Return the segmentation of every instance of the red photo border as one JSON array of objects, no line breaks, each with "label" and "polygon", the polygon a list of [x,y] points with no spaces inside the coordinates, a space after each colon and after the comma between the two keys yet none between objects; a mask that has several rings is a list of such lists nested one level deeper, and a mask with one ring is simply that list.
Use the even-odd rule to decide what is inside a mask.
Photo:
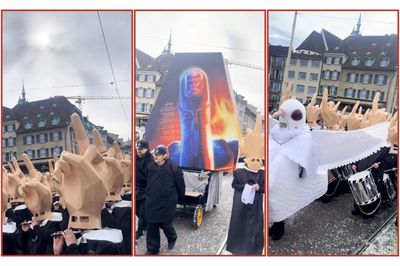
[{"label": "red photo border", "polygon": [[[269,16],[270,12],[293,12],[297,11],[302,12],[397,12],[397,36],[399,36],[399,9],[267,9],[267,26],[266,30],[267,34],[267,39],[266,46],[269,42]],[[289,254],[291,255],[283,254],[268,254],[268,250],[269,246],[267,240],[267,246],[266,248],[268,257],[332,257],[330,256],[337,257],[399,257],[399,237],[397,239],[397,255],[386,255],[382,254],[366,255],[351,255],[329,254],[320,254],[316,255],[308,254]],[[399,110],[399,72],[399,40],[398,38],[397,49],[397,109]],[[397,197],[397,218],[399,215],[399,197]],[[398,161],[397,169],[398,177],[399,175],[399,163]],[[269,63],[269,55],[267,55],[267,63]],[[398,186],[397,195],[399,195],[400,190]],[[397,230],[397,236],[399,236],[399,228]],[[399,120],[399,111],[397,113],[397,117]],[[398,228],[400,222],[397,222],[397,228]],[[268,71],[267,77],[269,77],[269,68]],[[267,143],[267,149],[269,148],[268,141]],[[269,188],[269,179],[267,185]],[[267,84],[267,92],[269,88]],[[398,140],[399,138],[399,132],[398,134]],[[268,232],[267,237],[268,239]]]},{"label": "red photo border", "polygon": [[[134,22],[135,26],[134,33],[134,59],[136,63],[136,13],[139,12],[262,12],[264,17],[264,84],[264,113],[266,109],[267,89],[266,80],[266,40],[266,9],[198,9],[134,9]],[[178,257],[182,256],[187,257],[240,257],[246,256],[253,257],[267,257],[267,237],[266,233],[267,227],[266,228],[267,222],[266,215],[267,211],[264,211],[264,248],[265,252],[261,255],[228,255],[206,254],[159,254],[156,256],[140,255],[136,254],[136,241],[134,244],[134,256],[139,257]],[[134,74],[135,79],[134,83],[133,94],[136,100],[136,65],[135,63]],[[266,182],[264,185],[264,202],[267,210],[268,205],[266,197],[267,191]],[[136,216],[137,215],[133,214],[134,219],[133,224],[133,236],[135,236],[136,226]],[[266,174],[268,170],[268,165],[266,162],[264,176],[264,181],[267,176]],[[264,129],[264,143],[266,143],[266,131],[267,127],[265,124]],[[134,101],[134,114],[136,114],[136,105]],[[136,159],[136,151],[134,148],[134,155]],[[134,123],[136,126],[136,116],[134,119]],[[136,195],[134,195],[134,199],[136,202]],[[264,157],[266,160],[266,152]]]},{"label": "red photo border", "polygon": [[[130,33],[131,35],[131,56],[130,60],[131,64],[131,89],[133,85],[133,41],[133,27],[134,29],[133,20],[133,9],[1,9],[1,33],[0,37],[1,55],[1,72],[0,77],[1,85],[1,107],[3,107],[3,70],[4,72],[3,63],[3,26],[4,28],[3,19],[3,14],[7,12],[125,12],[130,13],[131,27]],[[10,255],[4,255],[1,249],[0,253],[2,257],[56,257],[56,255],[39,255],[34,254]],[[116,257],[133,257],[133,250],[131,250],[131,254],[123,255],[90,255],[90,256],[99,257],[109,256]],[[87,255],[57,255],[63,257],[90,257]],[[133,125],[131,122],[131,139],[133,145]],[[3,238],[1,235],[1,245],[3,248]],[[3,122],[3,117],[1,116],[0,120],[2,126]],[[3,179],[1,179],[1,189],[3,186]],[[1,214],[1,224],[3,224],[3,217]],[[3,134],[2,129],[0,133],[1,139]],[[131,171],[133,172],[134,168],[132,163]],[[133,182],[133,173],[131,177],[131,182]],[[133,147],[131,153],[133,156]],[[133,212],[132,216],[135,214]]]}]

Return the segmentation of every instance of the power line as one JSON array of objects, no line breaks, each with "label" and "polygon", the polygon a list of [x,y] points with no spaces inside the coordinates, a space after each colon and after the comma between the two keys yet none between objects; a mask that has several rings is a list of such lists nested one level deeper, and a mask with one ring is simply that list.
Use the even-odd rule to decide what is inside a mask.
[{"label": "power line", "polygon": [[[356,21],[358,20],[354,18],[342,17],[336,17],[324,15],[315,14],[311,13],[305,13],[299,12],[298,14],[309,16],[321,17],[326,18],[336,19],[347,20]],[[362,22],[364,22],[379,23],[393,25],[397,25],[397,22],[396,22],[378,21],[362,19]]]},{"label": "power line", "polygon": [[117,94],[120,99],[120,103],[125,117],[128,124],[129,126],[130,122],[125,109],[123,105],[121,97],[117,86],[117,82],[115,76],[109,51],[106,40],[104,30],[102,24],[101,18],[99,13],[97,10],[97,14],[103,38],[103,39],[107,54],[109,63],[113,78],[114,82],[115,90]]},{"label": "power line", "polygon": [[[240,48],[236,48],[232,47],[219,45],[215,44],[210,44],[197,42],[193,42],[181,41],[174,39],[174,44],[175,42],[201,46],[219,48],[223,49],[234,50],[243,52],[252,53],[262,54],[265,52],[261,51],[253,50]],[[145,35],[138,35],[141,37],[156,39],[160,40],[164,40],[164,38],[159,37],[155,36]]]},{"label": "power line", "polygon": [[[112,86],[115,82],[113,81],[109,82],[101,82],[97,83],[79,84],[63,85],[59,86],[43,87],[37,87],[29,88],[29,90],[47,90],[54,89],[73,88],[84,87],[95,86],[110,85]],[[124,79],[126,80],[122,80],[116,81],[116,83],[119,83],[131,81],[131,79]],[[14,89],[7,89],[4,91],[12,91],[21,90],[18,88]]]}]

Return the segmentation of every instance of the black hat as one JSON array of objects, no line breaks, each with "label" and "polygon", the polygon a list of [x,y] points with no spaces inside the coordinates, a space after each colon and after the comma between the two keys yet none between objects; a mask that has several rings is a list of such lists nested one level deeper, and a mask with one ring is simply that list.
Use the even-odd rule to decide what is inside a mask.
[{"label": "black hat", "polygon": [[160,145],[156,147],[153,153],[155,155],[163,155],[167,154],[167,147],[163,145]]},{"label": "black hat", "polygon": [[147,149],[149,148],[149,144],[147,140],[143,139],[138,141],[137,140],[136,147],[136,148],[141,149]]}]

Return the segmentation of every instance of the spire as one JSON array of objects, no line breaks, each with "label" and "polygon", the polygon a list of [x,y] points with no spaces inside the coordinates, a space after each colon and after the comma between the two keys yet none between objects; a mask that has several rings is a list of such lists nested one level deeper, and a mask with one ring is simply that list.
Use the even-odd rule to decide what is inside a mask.
[{"label": "spire", "polygon": [[361,36],[361,31],[360,33],[361,25],[361,12],[358,20],[358,21],[356,25],[356,27],[354,27],[350,35],[353,36]]},{"label": "spire", "polygon": [[170,31],[169,39],[166,47],[164,48],[163,53],[164,54],[172,54],[172,31]]},{"label": "spire", "polygon": [[22,81],[22,92],[20,98],[19,96],[18,104],[25,103],[27,102],[26,98],[26,94],[24,86],[24,81]]}]

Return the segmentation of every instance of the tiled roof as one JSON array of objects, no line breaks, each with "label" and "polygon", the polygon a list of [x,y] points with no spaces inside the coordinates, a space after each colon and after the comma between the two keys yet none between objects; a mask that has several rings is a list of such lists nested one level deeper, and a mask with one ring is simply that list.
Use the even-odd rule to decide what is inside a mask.
[{"label": "tiled roof", "polygon": [[273,56],[278,56],[287,57],[288,53],[288,48],[287,46],[269,45],[268,48],[268,53],[270,57]]},{"label": "tiled roof", "polygon": [[136,49],[136,60],[139,66],[138,68],[141,69],[149,65],[154,59],[154,58],[149,55],[138,49]]}]

